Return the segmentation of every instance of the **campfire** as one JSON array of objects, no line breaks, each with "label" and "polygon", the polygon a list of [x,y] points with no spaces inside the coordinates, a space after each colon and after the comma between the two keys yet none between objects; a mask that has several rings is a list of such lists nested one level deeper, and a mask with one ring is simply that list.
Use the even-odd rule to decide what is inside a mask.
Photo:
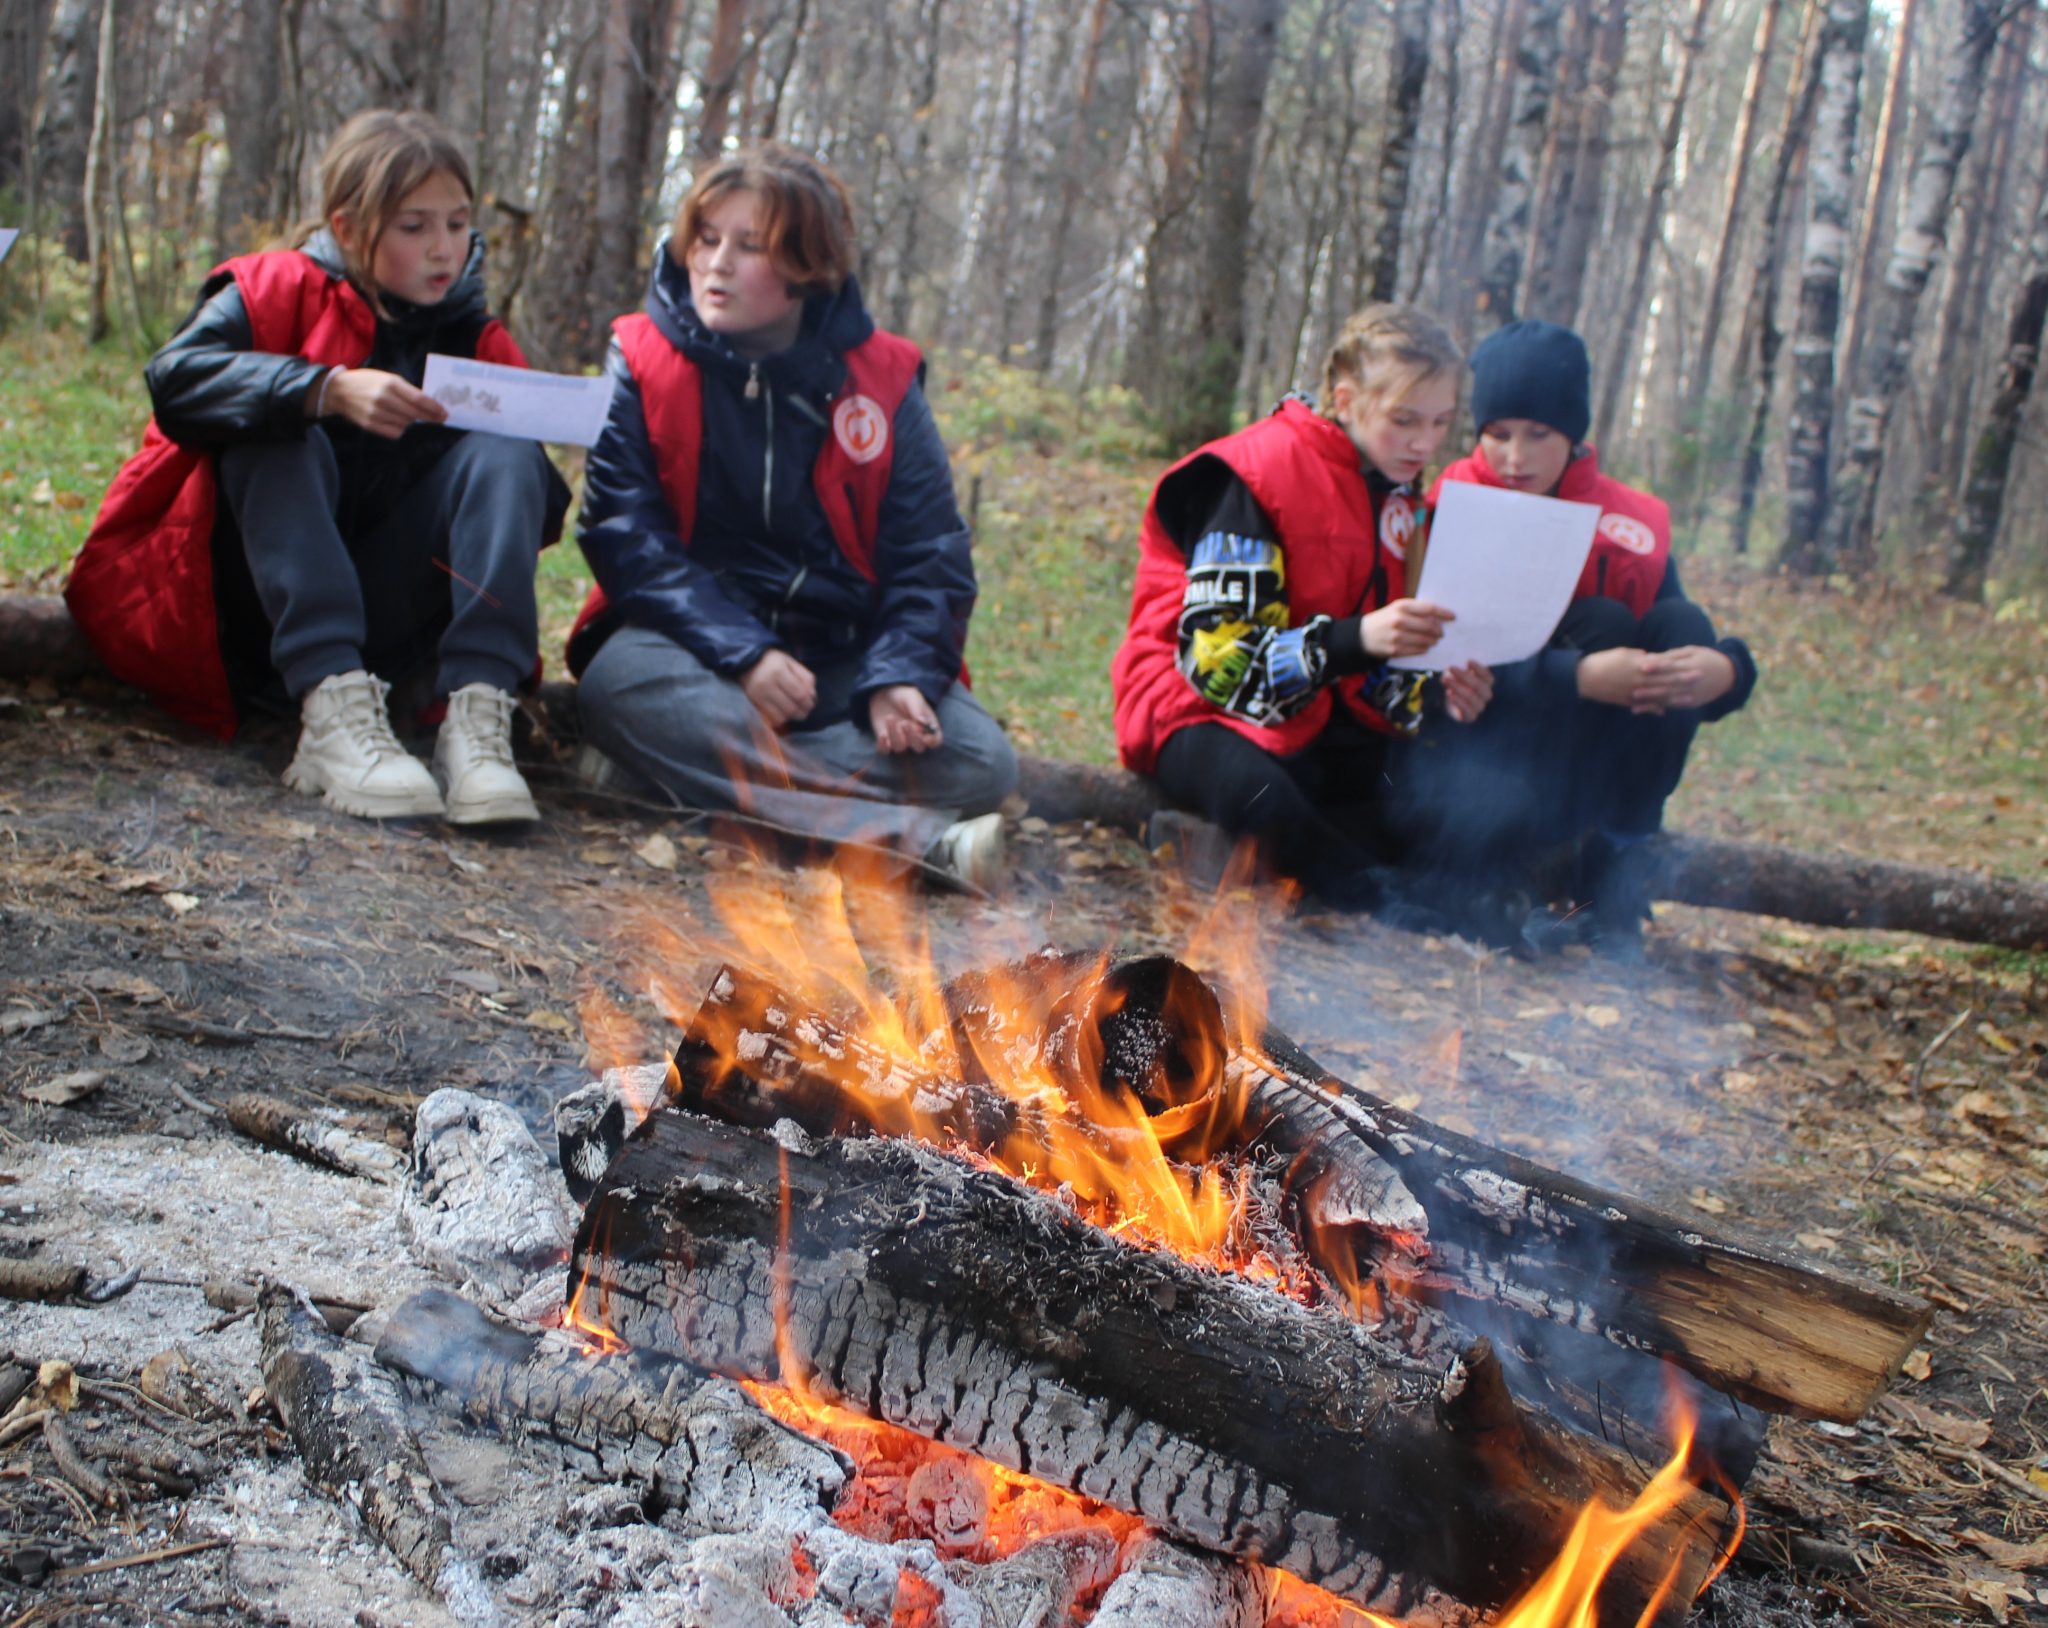
[{"label": "campfire", "polygon": [[[556,1109],[567,1196],[523,1202],[522,1261],[567,1238],[568,1268],[499,1316],[439,1290],[413,1297],[382,1328],[376,1363],[467,1418],[549,1439],[585,1471],[643,1487],[642,1515],[726,1544],[720,1577],[776,1613],[700,1619],[833,1622],[1574,1623],[1679,1621],[1741,1543],[1743,1487],[1771,1412],[1850,1420],[1869,1406],[1926,1325],[1922,1302],[1723,1238],[1407,1114],[1321,1068],[1266,1021],[1254,945],[1202,938],[1180,958],[1041,951],[940,980],[912,917],[886,918],[891,988],[874,979],[835,884],[800,909],[777,892],[727,902],[734,952],[702,991],[657,990],[682,1036],[667,1061],[616,1066]],[[417,1158],[436,1194],[506,1192],[516,1131],[442,1106]],[[385,1449],[360,1473],[391,1492],[385,1539],[452,1603],[485,1589]],[[284,1358],[315,1340],[307,1310],[274,1291],[265,1313],[274,1391],[315,1393]]]}]

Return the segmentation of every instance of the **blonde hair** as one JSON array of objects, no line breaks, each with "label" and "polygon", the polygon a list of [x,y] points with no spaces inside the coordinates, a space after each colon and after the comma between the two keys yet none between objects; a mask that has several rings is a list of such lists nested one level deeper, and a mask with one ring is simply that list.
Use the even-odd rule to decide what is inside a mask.
[{"label": "blonde hair", "polygon": [[836,291],[852,272],[857,254],[851,197],[841,177],[815,157],[778,143],[762,143],[722,159],[696,178],[680,206],[671,232],[670,253],[678,265],[686,265],[686,256],[701,234],[705,215],[732,194],[750,191],[761,203],[763,246],[775,271],[804,294]]},{"label": "blonde hair", "polygon": [[1397,400],[1418,385],[1447,373],[1456,378],[1464,359],[1449,331],[1436,318],[1411,305],[1382,302],[1363,307],[1345,322],[1325,361],[1319,409],[1328,416],[1337,383],[1348,381],[1368,408]]},{"label": "blonde hair", "polygon": [[407,197],[439,172],[453,177],[473,203],[474,187],[469,166],[452,133],[437,119],[424,111],[375,109],[358,113],[345,122],[324,151],[318,166],[321,201],[321,219],[302,228],[297,238],[299,245],[338,214],[348,220],[355,243],[341,248],[348,275],[381,312],[380,291],[371,272],[378,246]]}]

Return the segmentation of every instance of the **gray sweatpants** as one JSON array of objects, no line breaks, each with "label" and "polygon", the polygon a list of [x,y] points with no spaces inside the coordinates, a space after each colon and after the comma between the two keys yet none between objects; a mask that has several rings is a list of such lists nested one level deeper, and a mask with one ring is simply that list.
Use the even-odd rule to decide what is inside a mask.
[{"label": "gray sweatpants", "polygon": [[329,676],[369,666],[369,651],[438,653],[441,695],[479,681],[511,693],[533,672],[538,646],[535,576],[547,498],[547,455],[533,442],[481,433],[464,434],[434,463],[389,516],[362,536],[345,539],[336,521],[341,496],[337,462],[327,435],[315,425],[300,441],[237,444],[218,455],[218,489],[236,517],[260,602],[271,623],[271,659],[294,700]]},{"label": "gray sweatpants", "polygon": [[665,635],[629,626],[613,634],[590,661],[578,689],[585,735],[607,755],[690,808],[745,813],[822,842],[866,842],[921,859],[953,821],[995,810],[1017,783],[1016,759],[1005,734],[966,688],[956,682],[935,706],[944,741],[929,753],[882,754],[870,733],[846,716],[858,660],[817,668],[817,716],[839,719],[819,728],[774,732],[735,681],[713,672]]}]

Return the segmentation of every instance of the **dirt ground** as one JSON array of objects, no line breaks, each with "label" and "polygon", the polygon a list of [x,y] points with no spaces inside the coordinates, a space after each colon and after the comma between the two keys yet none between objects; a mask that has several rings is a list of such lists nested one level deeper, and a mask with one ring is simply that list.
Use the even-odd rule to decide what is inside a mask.
[{"label": "dirt ground", "polygon": [[[701,987],[728,942],[705,882],[755,863],[676,818],[580,791],[563,772],[535,771],[546,819],[530,834],[477,839],[431,824],[383,827],[334,815],[280,786],[288,736],[224,748],[186,736],[112,691],[0,686],[0,1259],[85,1266],[86,1291],[56,1305],[0,1301],[0,1366],[68,1360],[84,1383],[73,1434],[113,1461],[118,1443],[167,1439],[207,1464],[190,1492],[135,1482],[115,1508],[96,1508],[56,1468],[40,1431],[0,1444],[0,1628],[76,1621],[401,1623],[442,1620],[386,1556],[300,1479],[287,1441],[246,1400],[259,1381],[249,1323],[206,1303],[200,1284],[270,1272],[372,1302],[416,1286],[377,1192],[244,1142],[216,1112],[230,1094],[250,1091],[396,1139],[424,1094],[454,1084],[499,1096],[542,1131],[550,1105],[603,1062],[659,1059],[671,1032],[662,1011]],[[1276,1022],[1325,1063],[1426,1116],[1573,1173],[1928,1297],[1939,1315],[1891,1396],[1853,1427],[1778,1422],[1750,1488],[1751,1527],[1734,1572],[1747,1585],[1867,1622],[2048,1622],[2048,999],[2037,961],[1969,956],[1901,937],[1827,938],[1779,922],[1664,909],[1635,968],[1574,953],[1533,966],[1446,941],[1304,913],[1279,921],[1243,897],[1227,905],[1223,937],[1259,943]],[[1014,833],[1014,887],[995,901],[930,896],[928,929],[945,974],[1042,944],[1203,953],[1218,923],[1121,834],[1026,820]]]}]

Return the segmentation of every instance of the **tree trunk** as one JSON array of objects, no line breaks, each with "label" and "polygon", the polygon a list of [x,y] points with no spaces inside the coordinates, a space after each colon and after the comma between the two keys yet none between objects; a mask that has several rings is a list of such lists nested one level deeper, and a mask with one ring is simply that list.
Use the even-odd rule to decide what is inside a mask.
[{"label": "tree trunk", "polygon": [[1246,341],[1245,304],[1252,217],[1252,181],[1267,88],[1275,55],[1282,0],[1207,0],[1197,11],[1183,67],[1182,108],[1146,255],[1145,333],[1133,353],[1132,382],[1144,399],[1164,440],[1177,447],[1217,438],[1232,429]]},{"label": "tree trunk", "polygon": [[1893,34],[1892,53],[1876,127],[1877,143],[1860,212],[1857,249],[1853,260],[1840,353],[1847,369],[1854,370],[1860,356],[1861,336],[1867,324],[1877,275],[1878,246],[1883,239],[1887,217],[1898,213],[1896,207],[1888,211],[1906,128],[1912,121],[1906,85],[1920,0],[1904,0]]},{"label": "tree trunk", "polygon": [[1609,0],[1594,39],[1592,60],[1574,119],[1571,150],[1560,155],[1559,206],[1554,242],[1541,247],[1531,276],[1527,315],[1573,326],[1582,301],[1585,279],[1603,205],[1613,99],[1626,50],[1629,10],[1628,0]]},{"label": "tree trunk", "polygon": [[276,233],[282,221],[277,188],[285,108],[281,13],[278,0],[239,0],[233,11],[235,34],[234,47],[225,55],[228,161],[217,199],[215,242],[219,259],[258,249]]},{"label": "tree trunk", "polygon": [[1067,264],[1067,248],[1087,168],[1085,157],[1093,145],[1091,129],[1110,0],[1092,0],[1079,82],[1071,115],[1066,162],[1060,166],[1060,184],[1045,262],[1044,283],[1039,302],[1032,360],[1033,369],[1042,376],[1050,373],[1056,352],[1061,298],[1072,286],[1072,270]]},{"label": "tree trunk", "polygon": [[44,44],[50,26],[51,0],[0,0],[0,192],[23,192],[29,168],[28,145],[33,136],[30,116],[36,104]]},{"label": "tree trunk", "polygon": [[1807,0],[1798,57],[1778,139],[1778,153],[1765,211],[1759,250],[1752,275],[1746,329],[1756,334],[1757,364],[1751,420],[1742,460],[1731,542],[1734,554],[1745,555],[1763,472],[1768,425],[1776,391],[1777,365],[1784,335],[1778,325],[1779,293],[1784,262],[1783,219],[1787,192],[1808,132],[1821,84],[1815,56],[1823,0]]},{"label": "tree trunk", "polygon": [[2048,306],[2048,187],[2044,187],[2042,205],[2035,218],[2028,268],[2008,318],[2005,350],[1992,400],[1976,436],[1961,508],[1950,547],[1944,589],[1950,596],[1981,601],[1989,566],[2002,526],[2013,457],[2037,372]]},{"label": "tree trunk", "polygon": [[[1132,1246],[1080,1220],[1054,1198],[915,1144],[888,1139],[794,1143],[660,1108],[623,1148],[591,1201],[571,1259],[572,1275],[588,1275],[603,1321],[619,1337],[738,1377],[771,1380],[910,1428],[1137,1514],[1186,1542],[1280,1567],[1381,1611],[1432,1605],[1459,1615],[1513,1599],[1555,1553],[1589,1494],[1624,1503],[1642,1479],[1619,1455],[1514,1404],[1486,1342],[1419,1361],[1332,1312],[1313,1312],[1255,1283]],[[1617,1564],[1602,1599],[1634,1621],[1675,1559],[1682,1576],[1674,1597],[1689,1601],[1715,1559],[1722,1500],[1694,1491]]]},{"label": "tree trunk", "polygon": [[39,116],[35,130],[36,166],[41,199],[57,209],[56,235],[71,258],[84,263],[88,256],[87,233],[86,174],[91,139],[101,6],[97,0],[55,0],[44,58],[46,66]]},{"label": "tree trunk", "polygon": [[1596,444],[1609,445],[1619,405],[1634,392],[1640,367],[1636,346],[1648,290],[1651,257],[1664,237],[1664,216],[1674,174],[1678,149],[1712,0],[1695,0],[1683,44],[1677,83],[1662,127],[1659,157],[1626,291],[1620,304],[1618,334],[1604,366],[1595,423]]},{"label": "tree trunk", "polygon": [[[1763,0],[1738,119],[1719,231],[1710,264],[1706,298],[1687,401],[1695,418],[1705,404],[1711,389],[1714,353],[1724,310],[1729,264],[1740,226],[1754,143],[1756,119],[1774,47],[1782,0]],[[1796,101],[1798,90],[1796,79],[1790,94]]]},{"label": "tree trunk", "polygon": [[1480,270],[1473,305],[1475,334],[1484,334],[1516,318],[1515,297],[1528,248],[1537,172],[1551,106],[1562,36],[1563,0],[1528,0],[1527,22],[1516,57],[1512,108],[1500,154],[1497,177],[1480,256]]},{"label": "tree trunk", "polygon": [[1870,0],[1828,0],[1818,47],[1819,98],[1807,150],[1806,175],[1807,209],[1798,316],[1793,343],[1795,387],[1786,440],[1786,532],[1777,558],[1781,568],[1803,576],[1826,576],[1833,566],[1822,535],[1827,517],[1842,273],[1848,246],[1860,88]]},{"label": "tree trunk", "polygon": [[382,23],[387,69],[386,95],[399,105],[437,113],[447,82],[446,68],[447,0],[386,0]]},{"label": "tree trunk", "polygon": [[593,212],[592,325],[600,333],[614,314],[637,308],[646,284],[646,256],[643,249],[643,201],[651,190],[649,170],[650,131],[656,120],[655,96],[661,79],[656,67],[658,43],[667,41],[673,0],[607,0],[601,63],[596,138],[596,193]]},{"label": "tree trunk", "polygon": [[713,28],[700,85],[702,116],[692,153],[700,167],[716,160],[723,150],[730,126],[732,97],[738,78],[748,19],[749,0],[717,0]]},{"label": "tree trunk", "polygon": [[937,99],[945,0],[925,0],[920,9],[919,45],[921,70],[910,116],[914,131],[911,156],[905,179],[904,225],[897,251],[889,327],[898,333],[910,329],[915,293],[914,275],[919,264],[922,227],[930,206],[930,168]]},{"label": "tree trunk", "polygon": [[84,186],[85,219],[90,295],[87,343],[98,344],[111,330],[108,286],[114,247],[110,234],[112,185],[115,74],[116,0],[102,0],[96,63],[96,83]]},{"label": "tree trunk", "polygon": [[1945,240],[1957,173],[1969,149],[1988,62],[2003,14],[1998,0],[1965,0],[1960,25],[1927,136],[1907,185],[1898,231],[1875,304],[1868,337],[1854,361],[1854,387],[1846,410],[1846,455],[1831,498],[1826,556],[1835,564],[1861,575],[1874,565],[1876,509],[1892,409],[1909,373],[1920,301]]},{"label": "tree trunk", "polygon": [[1397,0],[1394,12],[1395,43],[1390,58],[1386,117],[1387,127],[1378,162],[1376,240],[1367,281],[1367,297],[1374,302],[1395,299],[1414,162],[1417,132],[1426,88],[1430,53],[1430,23],[1436,0]]},{"label": "tree trunk", "polygon": [[1487,58],[1487,76],[1482,87],[1478,121],[1472,140],[1465,143],[1455,201],[1457,225],[1444,275],[1456,294],[1451,305],[1455,318],[1469,315],[1469,290],[1476,284],[1487,223],[1491,219],[1500,172],[1499,157],[1504,145],[1518,77],[1515,66],[1529,15],[1530,0],[1498,0]]}]

